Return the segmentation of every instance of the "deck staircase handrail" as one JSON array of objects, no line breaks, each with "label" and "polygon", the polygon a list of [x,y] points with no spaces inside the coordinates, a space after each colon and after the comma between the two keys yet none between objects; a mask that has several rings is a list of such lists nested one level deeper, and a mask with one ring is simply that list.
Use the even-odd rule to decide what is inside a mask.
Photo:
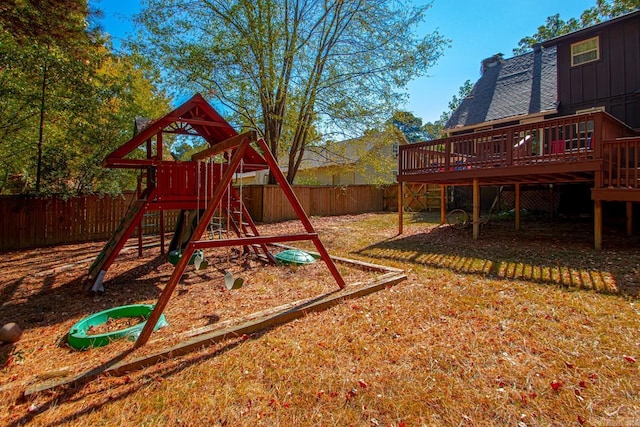
[{"label": "deck staircase handrail", "polygon": [[636,136],[602,141],[602,150],[603,164],[602,188],[633,189],[640,189],[640,136]]}]

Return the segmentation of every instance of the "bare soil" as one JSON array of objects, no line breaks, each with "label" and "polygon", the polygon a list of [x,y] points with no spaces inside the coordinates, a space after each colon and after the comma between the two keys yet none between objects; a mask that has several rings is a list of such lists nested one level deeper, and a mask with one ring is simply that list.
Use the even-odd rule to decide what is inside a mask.
[{"label": "bare soil", "polygon": [[[75,425],[563,425],[633,425],[640,421],[640,322],[638,300],[640,285],[640,237],[624,235],[624,227],[606,225],[603,251],[592,249],[592,224],[588,221],[549,221],[525,218],[520,232],[509,222],[491,222],[481,230],[481,239],[473,241],[469,230],[455,230],[438,224],[438,214],[407,214],[403,235],[397,235],[397,214],[371,214],[311,219],[327,249],[334,255],[405,269],[409,280],[388,289],[249,337],[242,337],[126,375],[100,378],[84,386],[21,399],[26,387],[46,380],[72,376],[115,359],[142,356],[184,341],[203,328],[231,326],[252,313],[334,291],[338,287],[322,262],[304,266],[268,266],[255,259],[242,260],[225,251],[207,251],[208,270],[188,268],[164,312],[170,326],[156,331],[148,345],[129,354],[133,342],[120,340],[101,348],[78,352],[66,346],[66,334],[74,323],[90,314],[120,305],[156,302],[173,269],[157,246],[145,249],[139,258],[135,249],[123,252],[107,273],[105,295],[88,295],[82,290],[89,266],[102,247],[102,242],[10,252],[0,256],[0,323],[16,322],[25,330],[20,342],[0,346],[0,424]],[[339,269],[348,285],[374,279],[376,273],[341,265]],[[295,233],[295,221],[261,226],[261,234]],[[243,288],[228,292],[223,281],[226,270],[245,280]]]},{"label": "bare soil", "polygon": [[[152,304],[156,302],[174,268],[161,253],[158,245],[146,248],[139,257],[135,239],[130,239],[129,248],[120,255],[108,271],[104,285],[107,291],[103,294],[86,293],[88,269],[101,248],[101,243],[79,244],[4,253],[2,259],[0,322],[16,322],[24,331],[20,342],[13,346],[0,344],[0,389],[24,386],[61,370],[67,376],[81,373],[117,356],[133,345],[130,341],[116,341],[108,346],[88,351],[76,351],[66,343],[67,333],[74,324],[88,315],[111,308],[131,304]],[[246,315],[336,290],[337,284],[322,261],[304,265],[269,265],[251,255],[242,256],[238,250],[216,249],[205,252],[209,267],[201,271],[189,266],[164,312],[169,326],[154,332],[151,341],[134,356],[139,357],[177,343],[205,328],[226,327],[241,322]],[[112,332],[138,323],[140,319],[122,317],[90,329],[89,334]],[[339,269],[346,283],[362,282],[376,276],[373,273],[340,264]],[[263,227],[263,233],[286,234],[299,224],[283,223]],[[224,279],[225,272],[231,272],[235,278],[243,278],[244,284],[240,290],[226,290]],[[158,238],[145,241],[147,245],[159,242]],[[283,249],[271,248],[274,254]]]}]

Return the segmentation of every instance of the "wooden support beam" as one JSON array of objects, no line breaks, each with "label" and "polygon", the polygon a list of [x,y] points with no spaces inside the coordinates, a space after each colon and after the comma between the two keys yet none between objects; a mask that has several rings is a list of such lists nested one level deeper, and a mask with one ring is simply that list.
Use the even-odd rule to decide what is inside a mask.
[{"label": "wooden support beam", "polygon": [[242,134],[237,135],[214,145],[211,147],[197,153],[193,154],[191,158],[193,161],[202,160],[212,157],[227,150],[235,148],[242,143],[245,139],[249,139],[249,143],[256,140],[256,131],[249,131]]},{"label": "wooden support beam", "polygon": [[441,194],[440,195],[440,224],[446,224],[447,203],[447,199],[446,195],[447,191],[447,186],[445,185],[440,185]]},{"label": "wooden support beam", "polygon": [[[261,137],[257,142],[263,153],[264,158],[268,165],[270,172],[276,179],[299,219],[308,233],[316,233],[314,228],[309,219],[296,195],[280,169],[275,158],[264,140]],[[330,271],[336,282],[341,289],[346,286],[344,280],[319,238],[313,238],[313,242],[316,249],[320,254],[322,259],[325,263]]]},{"label": "wooden support beam", "polygon": [[633,234],[633,203],[627,200],[626,205],[626,230],[627,236],[632,236]]},{"label": "wooden support beam", "polygon": [[229,124],[214,121],[198,119],[179,117],[166,115],[164,119],[169,123],[184,123],[192,125],[196,125],[210,127],[228,128]]},{"label": "wooden support beam", "polygon": [[515,230],[518,231],[520,230],[520,204],[521,200],[520,193],[520,184],[518,183],[516,184],[515,185],[515,208],[514,206],[515,212]]},{"label": "wooden support beam", "polygon": [[474,178],[473,181],[473,239],[476,240],[479,238],[480,222],[480,187],[478,178]]},{"label": "wooden support beam", "polygon": [[160,132],[156,134],[156,157],[158,161],[162,161],[163,157],[163,134],[164,133]]},{"label": "wooden support beam", "polygon": [[402,272],[390,272],[362,286],[352,286],[337,292],[333,292],[299,302],[297,306],[291,307],[290,303],[282,310],[270,315],[254,320],[250,320],[232,327],[203,334],[194,337],[184,342],[158,352],[127,361],[123,360],[130,352],[130,350],[106,363],[71,378],[57,379],[29,386],[24,393],[25,397],[64,386],[73,386],[86,383],[102,375],[120,375],[147,367],[165,360],[192,352],[225,340],[252,334],[279,325],[284,324],[305,316],[309,313],[327,310],[345,300],[358,298],[399,283],[408,277]]},{"label": "wooden support beam", "polygon": [[159,219],[160,225],[159,223],[160,229],[160,237],[161,255],[165,255],[165,213],[162,209],[159,212],[160,217]]},{"label": "wooden support beam", "polygon": [[597,250],[601,250],[602,246],[602,200],[594,200],[594,248]]},{"label": "wooden support beam", "polygon": [[[138,338],[133,348],[138,348],[144,345],[149,339],[153,330],[186,268],[194,250],[192,245],[187,245],[174,269],[174,270]],[[232,157],[227,168],[222,177],[207,208],[203,214],[191,237],[191,242],[199,240],[204,233],[217,206],[220,202],[227,189],[227,185],[232,181],[233,175],[237,169],[249,144],[248,140],[244,140]]]},{"label": "wooden support beam", "polygon": [[398,201],[397,199],[398,207],[398,233],[399,235],[403,234],[403,225],[404,203],[404,183],[399,181],[398,186]]},{"label": "wooden support beam", "polygon": [[194,241],[188,244],[193,250],[231,246],[241,246],[257,244],[264,244],[312,240],[318,237],[317,233],[301,233],[299,234],[292,234],[276,236],[260,236],[207,240]]},{"label": "wooden support beam", "polygon": [[140,168],[138,169],[146,168],[154,166],[157,166],[161,163],[155,159],[131,159],[113,158],[107,157],[102,164],[104,167],[113,168]]}]

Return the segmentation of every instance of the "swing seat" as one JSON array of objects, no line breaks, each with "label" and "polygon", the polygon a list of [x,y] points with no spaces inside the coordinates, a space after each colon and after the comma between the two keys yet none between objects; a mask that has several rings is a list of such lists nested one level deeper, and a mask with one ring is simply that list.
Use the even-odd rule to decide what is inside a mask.
[{"label": "swing seat", "polygon": [[229,291],[231,290],[235,290],[241,288],[244,282],[242,278],[239,277],[234,279],[233,274],[229,271],[227,271],[224,276],[225,286]]},{"label": "swing seat", "polygon": [[[171,264],[176,265],[180,259],[183,253],[179,250],[173,250],[168,253],[168,259]],[[196,257],[199,253],[202,257],[203,255],[201,250],[196,250],[191,257],[188,264],[193,265]]]}]

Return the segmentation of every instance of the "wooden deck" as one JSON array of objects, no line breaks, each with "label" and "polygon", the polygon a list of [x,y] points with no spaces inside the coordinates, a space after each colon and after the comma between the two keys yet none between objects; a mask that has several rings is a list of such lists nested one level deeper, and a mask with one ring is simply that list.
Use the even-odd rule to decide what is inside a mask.
[{"label": "wooden deck", "polygon": [[[603,111],[555,118],[539,122],[459,135],[432,141],[399,146],[398,183],[417,182],[450,186],[465,185],[474,186],[474,195],[480,186],[514,185],[518,194],[520,184],[548,184],[582,182],[591,184],[596,220],[596,234],[598,233],[598,214],[602,201],[640,202],[640,135],[612,116]],[[478,233],[474,220],[474,238]],[[443,219],[446,206],[443,202]],[[596,248],[600,244],[596,236]]]},{"label": "wooden deck", "polygon": [[602,186],[616,185],[638,187],[637,174],[637,151],[638,137],[627,127],[608,114],[599,112],[553,119],[531,124],[514,126],[455,136],[438,140],[406,145],[399,147],[399,182],[426,182],[447,185],[470,185],[475,177],[483,185],[499,185],[521,183],[550,183],[596,181],[596,174],[604,171]]}]

